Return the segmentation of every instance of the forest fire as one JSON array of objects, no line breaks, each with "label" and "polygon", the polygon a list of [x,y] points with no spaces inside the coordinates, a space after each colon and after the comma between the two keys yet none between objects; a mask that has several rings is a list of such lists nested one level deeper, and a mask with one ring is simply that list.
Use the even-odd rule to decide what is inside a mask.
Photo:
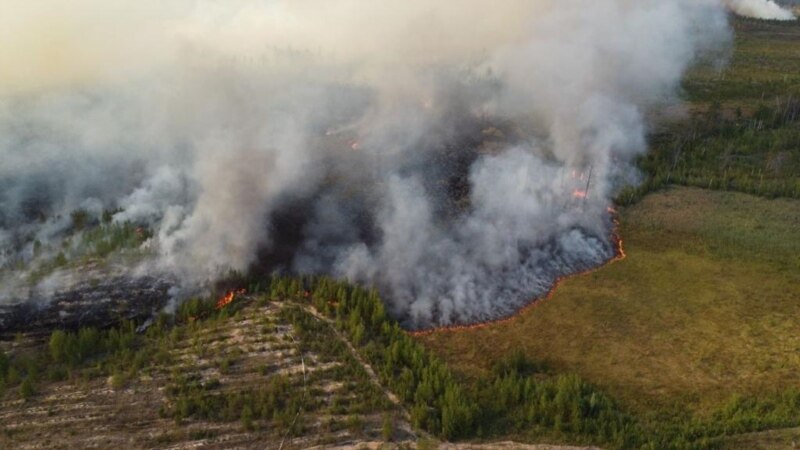
[{"label": "forest fire", "polygon": [[587,198],[588,194],[588,192],[584,190],[575,190],[573,193],[573,197],[580,199],[584,199]]},{"label": "forest fire", "polygon": [[218,300],[215,307],[218,311],[228,305],[234,301],[237,295],[244,295],[247,291],[244,289],[236,289],[230,291]]},{"label": "forest fire", "polygon": [[[455,332],[480,329],[499,324],[510,322],[527,311],[552,298],[555,293],[562,283],[570,278],[586,275],[594,272],[609,264],[622,260],[626,258],[622,239],[619,230],[619,222],[617,218],[613,217],[614,226],[611,238],[615,248],[615,256],[604,264],[598,267],[568,275],[563,276],[558,278],[546,295],[536,298],[513,314],[504,318],[466,325],[457,325],[431,328],[426,330],[408,331],[409,335],[417,337],[430,335],[441,332]],[[612,214],[616,215],[616,209]]]},{"label": "forest fire", "polygon": [[[64,73],[44,69],[32,55],[34,73],[18,86],[0,86],[11,101],[0,113],[0,170],[0,303],[14,302],[17,290],[36,303],[49,301],[60,271],[104,241],[103,250],[125,275],[143,273],[171,281],[176,303],[225,279],[230,270],[339,277],[381,288],[394,316],[410,330],[503,317],[545,294],[559,276],[602,264],[615,256],[606,209],[617,189],[637,180],[636,164],[647,150],[649,124],[671,101],[695,55],[716,55],[727,33],[727,13],[705,1],[671,0],[668,7],[653,7],[650,2],[610,0],[599,21],[594,10],[564,2],[503,2],[502,6],[480,2],[397,2],[390,15],[381,8],[360,8],[359,2],[307,0],[324,6],[325,14],[307,14],[306,2],[276,0],[274,9],[254,0],[213,5],[170,8],[164,16],[147,14],[147,24],[124,28],[116,55],[138,48],[130,70],[98,71],[93,58],[76,83],[71,64]],[[108,51],[100,33],[96,39],[81,35],[68,44],[94,55]],[[450,45],[426,45],[427,30],[444,17]],[[226,307],[239,295],[226,284],[211,297],[211,306]],[[26,20],[48,27],[48,8],[37,8]],[[113,19],[125,23],[134,13],[99,21],[117,31]],[[135,241],[117,233],[116,226],[128,223]],[[258,25],[291,22],[290,30]],[[24,29],[21,40],[37,35]]]}]

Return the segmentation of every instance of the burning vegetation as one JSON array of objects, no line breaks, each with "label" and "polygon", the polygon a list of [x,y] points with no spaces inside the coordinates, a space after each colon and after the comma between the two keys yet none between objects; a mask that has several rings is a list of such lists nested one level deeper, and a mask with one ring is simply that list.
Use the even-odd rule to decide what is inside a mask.
[{"label": "burning vegetation", "polygon": [[408,333],[413,336],[426,336],[435,333],[444,332],[465,331],[487,327],[496,324],[512,321],[518,316],[525,313],[529,309],[538,306],[540,303],[551,299],[561,284],[570,278],[586,275],[596,271],[608,264],[625,259],[626,255],[615,209],[609,207],[609,213],[613,215],[614,229],[611,238],[615,246],[615,256],[603,265],[580,272],[564,275],[556,279],[546,294],[541,297],[534,298],[526,305],[517,310],[514,314],[505,317],[472,324],[459,325],[439,327],[435,327],[425,330],[413,330]]},{"label": "burning vegetation", "polygon": [[[484,2],[410,0],[397,3],[389,13],[360,1],[310,0],[310,4],[279,0],[273,4],[247,0],[217,5],[178,6],[141,15],[122,6],[118,16],[92,16],[105,8],[84,8],[85,16],[54,4],[21,16],[27,30],[49,30],[53,13],[69,28],[98,31],[84,23],[110,25],[118,48],[97,47],[107,34],[75,33],[64,46],[121,63],[119,69],[106,74],[107,63],[59,72],[37,66],[37,56],[16,83],[0,83],[0,156],[0,265],[6,270],[36,251],[36,240],[62,266],[75,247],[69,233],[88,234],[100,220],[108,228],[128,224],[137,255],[126,262],[131,273],[175,279],[175,301],[205,291],[230,270],[260,276],[278,273],[329,275],[376,288],[386,300],[387,311],[409,329],[479,323],[512,315],[532,299],[544,296],[559,278],[600,266],[617,255],[608,208],[619,188],[639,181],[634,161],[648,149],[645,140],[651,109],[667,106],[685,71],[696,61],[712,58],[728,43],[728,16],[722,0],[645,2],[600,0],[588,3],[545,0],[488,5]],[[38,41],[24,33],[11,41],[37,48]],[[117,61],[118,55],[136,55],[132,60]],[[287,29],[262,24],[295,24]],[[435,40],[430,31],[447,30]]]},{"label": "burning vegetation", "polygon": [[246,294],[247,291],[244,289],[237,289],[233,290],[229,290],[226,294],[219,298],[215,305],[215,309],[220,310],[232,303],[237,297]]}]

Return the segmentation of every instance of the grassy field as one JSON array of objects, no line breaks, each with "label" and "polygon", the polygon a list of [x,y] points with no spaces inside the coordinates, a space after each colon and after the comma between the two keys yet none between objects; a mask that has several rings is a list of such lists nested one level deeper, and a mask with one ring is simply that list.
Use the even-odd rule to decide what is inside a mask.
[{"label": "grassy field", "polygon": [[574,372],[607,391],[626,407],[643,415],[665,410],[672,414],[690,413],[704,418],[735,395],[756,396],[800,386],[800,337],[796,319],[800,313],[800,202],[793,200],[769,200],[741,194],[686,188],[675,188],[651,195],[622,213],[622,228],[627,258],[587,275],[568,279],[550,300],[528,310],[512,321],[465,332],[441,332],[420,339],[465,377],[482,374],[497,360],[518,349],[557,372]]},{"label": "grassy field", "polygon": [[[779,23],[736,19],[734,48],[724,69],[707,66],[692,71],[683,82],[688,114],[670,117],[653,129],[651,152],[639,162],[647,180],[641,187],[620,194],[622,232],[628,257],[591,273],[565,281],[552,298],[508,321],[466,331],[444,331],[417,338],[444,361],[466,385],[479,392],[488,388],[485,380],[496,372],[499,363],[521,357],[534,362],[536,379],[575,374],[609,395],[638,422],[639,434],[662,437],[645,445],[656,447],[788,448],[798,437],[800,373],[800,335],[796,319],[800,310],[800,92],[800,23]],[[513,437],[523,440],[537,440],[521,426]],[[609,445],[623,448],[641,445],[629,442]]]},{"label": "grassy field", "polygon": [[650,140],[652,149],[639,162],[647,178],[639,188],[622,193],[617,200],[623,204],[635,203],[642,195],[670,184],[686,185],[719,190],[731,190],[771,197],[800,198],[800,22],[778,23],[738,19],[734,21],[735,35],[734,46],[727,65],[721,70],[711,65],[704,65],[692,71],[684,80],[685,114],[666,114],[662,121],[656,121]]},{"label": "grassy field", "polygon": [[703,67],[693,70],[685,80],[684,87],[687,96],[697,107],[717,101],[726,104],[732,112],[737,107],[752,111],[763,101],[774,101],[775,97],[800,94],[800,22],[771,22],[738,18],[733,20],[734,34],[733,49],[723,67]]}]

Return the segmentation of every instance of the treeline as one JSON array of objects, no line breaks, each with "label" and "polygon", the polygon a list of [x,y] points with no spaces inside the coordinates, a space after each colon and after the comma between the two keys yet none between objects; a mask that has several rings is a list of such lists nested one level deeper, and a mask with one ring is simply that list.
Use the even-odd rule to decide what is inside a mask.
[{"label": "treeline", "polygon": [[[71,227],[60,241],[42,242],[32,234],[27,237],[24,245],[30,244],[34,263],[32,276],[32,280],[38,280],[55,270],[68,264],[80,258],[91,257],[105,257],[116,252],[128,252],[140,249],[143,243],[154,236],[152,230],[147,226],[130,222],[113,222],[113,215],[122,210],[105,210],[100,217],[94,217],[87,211],[83,209],[76,209],[70,213]],[[22,258],[18,258],[14,263],[14,267],[19,270],[24,269],[28,263]]]},{"label": "treeline", "polygon": [[[102,376],[110,377],[113,387],[121,387],[141,371],[155,363],[166,365],[170,360],[168,348],[180,338],[179,328],[172,328],[170,318],[162,313],[144,332],[132,321],[123,321],[116,326],[106,329],[85,327],[75,330],[54,330],[42,345],[22,345],[12,353],[6,354],[0,350],[0,394],[11,388],[18,388],[25,399],[29,398],[37,391],[36,386],[41,383],[78,379],[89,379]],[[23,336],[17,336],[16,340],[21,342]]]},{"label": "treeline", "polygon": [[149,228],[126,221],[121,223],[105,223],[101,225],[90,229],[85,232],[82,239],[83,243],[86,247],[84,250],[87,254],[94,256],[104,257],[115,251],[123,249],[137,249],[146,241],[152,237],[153,233]]},{"label": "treeline", "polygon": [[289,298],[302,299],[314,305],[316,309],[333,319],[337,328],[346,333],[353,345],[360,349],[385,384],[407,405],[414,425],[431,433],[446,439],[464,438],[469,435],[477,413],[476,406],[468,397],[447,367],[406,334],[397,323],[387,317],[382,301],[375,290],[365,290],[327,278],[305,280],[305,287],[295,279],[278,279],[273,280],[269,292],[275,298]]},{"label": "treeline", "polygon": [[[287,305],[278,312],[279,323],[292,325],[292,331],[287,334],[281,344],[298,349],[298,356],[312,354],[320,362],[336,362],[335,368],[292,377],[282,373],[274,367],[264,366],[258,369],[265,382],[244,388],[222,384],[218,379],[202,380],[199,375],[177,370],[171,375],[167,392],[170,402],[159,410],[163,417],[171,417],[180,425],[186,418],[226,422],[241,420],[243,427],[248,430],[272,427],[293,436],[306,432],[306,420],[309,414],[358,415],[391,408],[382,392],[369,382],[369,378],[350,353],[343,342],[335,337],[331,328],[297,306]],[[176,321],[198,330],[197,336],[202,335],[203,325],[211,321],[223,320],[231,314],[235,320],[238,308],[243,307],[241,300],[221,310],[216,309],[212,300],[194,299],[183,304],[177,312]],[[310,387],[316,381],[332,378],[344,381],[343,387],[329,399],[325,393]],[[235,354],[227,353],[225,357],[218,359],[217,366],[222,374],[231,373],[239,365]],[[260,333],[271,334],[276,330],[272,324],[262,324]],[[337,427],[330,420],[324,427]],[[262,296],[258,302],[264,302],[267,298]],[[208,343],[196,341],[202,347]]]},{"label": "treeline", "polygon": [[308,303],[329,317],[369,361],[382,380],[407,406],[414,425],[444,439],[487,438],[498,434],[525,433],[536,427],[544,434],[568,436],[582,441],[604,443],[617,442],[624,445],[633,426],[631,419],[620,411],[606,396],[574,376],[538,379],[527,368],[536,366],[517,355],[513,360],[500,362],[492,377],[471,385],[459,381],[447,366],[401,329],[398,323],[388,317],[376,290],[366,290],[329,278],[301,279],[291,278],[275,278],[267,290],[272,299],[289,299]]},{"label": "treeline", "polygon": [[652,417],[642,418],[628,414],[607,396],[575,375],[556,374],[516,353],[495,363],[490,375],[474,380],[459,380],[447,366],[401,329],[397,322],[388,317],[377,291],[362,289],[330,278],[276,278],[264,289],[271,299],[309,304],[333,320],[337,328],[344,332],[377,372],[384,384],[397,394],[409,410],[415,425],[441,438],[452,440],[521,435],[531,439],[546,437],[573,442],[598,444],[612,448],[629,449],[707,449],[719,447],[726,437],[735,434],[800,424],[800,393],[793,391],[758,400],[736,396],[709,419],[700,420],[673,416],[667,412],[654,412]]},{"label": "treeline", "polygon": [[[623,449],[704,449],[717,447],[727,435],[800,425],[800,391],[789,391],[762,398],[735,397],[702,421],[667,411],[655,411],[646,417],[631,415],[599,390],[572,374],[557,374],[517,352],[497,362],[486,376],[462,379],[390,319],[377,292],[360,288],[328,278],[274,278],[267,282],[252,282],[248,284],[256,302],[281,301],[280,323],[290,323],[300,350],[340,364],[333,376],[347,383],[347,392],[331,401],[315,393],[309,396],[303,383],[264,368],[265,382],[257,388],[245,390],[222,388],[217,380],[202,380],[174,370],[167,393],[171,401],[160,410],[179,423],[188,418],[225,421],[240,420],[246,429],[271,423],[294,434],[304,432],[303,417],[306,412],[328,411],[338,415],[392,409],[381,391],[369,383],[366,374],[333,330],[346,337],[378,374],[382,384],[395,393],[409,412],[414,426],[446,440],[481,439],[514,436],[532,440],[544,438]],[[122,385],[144,367],[170,367],[170,350],[188,339],[193,342],[209,328],[247,305],[244,298],[219,311],[214,308],[214,299],[197,299],[185,302],[172,317],[161,315],[142,333],[129,321],[107,331],[87,328],[73,332],[54,330],[41,351],[18,349],[10,356],[0,352],[0,388],[14,387],[23,399],[36,395],[37,382],[110,375],[114,386]],[[236,355],[228,354],[218,361],[221,373],[236,369]],[[311,308],[327,317],[332,326],[310,315]],[[274,327],[264,323],[261,333],[274,333]]]},{"label": "treeline", "polygon": [[638,444],[638,432],[635,421],[619,409],[612,400],[575,375],[560,375],[553,377],[537,378],[526,368],[532,365],[520,354],[510,357],[517,363],[510,365],[501,360],[493,371],[493,377],[479,381],[476,391],[481,407],[479,425],[479,433],[488,436],[524,433],[532,427],[538,427],[545,435],[549,429],[561,434],[572,436],[585,436],[598,443],[610,443],[619,448],[631,448]]},{"label": "treeline", "polygon": [[637,163],[645,172],[646,178],[639,186],[626,188],[617,195],[617,203],[623,205],[635,203],[645,194],[672,184],[692,186],[709,189],[737,191],[772,198],[779,197],[800,198],[800,97],[777,98],[774,105],[763,104],[750,115],[746,117],[739,108],[731,115],[724,112],[720,103],[715,103],[704,113],[696,113],[689,124],[683,123],[652,137],[652,150]]}]

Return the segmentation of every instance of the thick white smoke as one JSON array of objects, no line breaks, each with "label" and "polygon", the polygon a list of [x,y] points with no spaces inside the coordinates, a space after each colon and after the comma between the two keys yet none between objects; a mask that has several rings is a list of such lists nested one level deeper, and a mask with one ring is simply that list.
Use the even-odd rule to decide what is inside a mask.
[{"label": "thick white smoke", "polygon": [[31,241],[55,242],[67,227],[70,210],[121,208],[113,220],[150,225],[155,235],[147,244],[155,256],[146,269],[175,275],[186,287],[199,286],[230,269],[328,273],[377,286],[384,292],[391,310],[411,327],[470,322],[503,316],[550,288],[557,276],[594,266],[614,256],[608,207],[615,189],[637,177],[630,163],[646,149],[645,113],[672,100],[686,67],[727,41],[729,32],[723,0],[513,0],[494,5],[476,0],[409,0],[391,3],[362,0],[166,1],[150,7],[112,0],[37,1],[0,12],[0,66],[14,69],[0,72],[0,238],[7,271],[32,258]]},{"label": "thick white smoke", "polygon": [[783,7],[772,0],[726,0],[729,6],[733,12],[744,17],[768,20],[777,20],[782,21],[795,20],[796,18],[792,11]]}]

